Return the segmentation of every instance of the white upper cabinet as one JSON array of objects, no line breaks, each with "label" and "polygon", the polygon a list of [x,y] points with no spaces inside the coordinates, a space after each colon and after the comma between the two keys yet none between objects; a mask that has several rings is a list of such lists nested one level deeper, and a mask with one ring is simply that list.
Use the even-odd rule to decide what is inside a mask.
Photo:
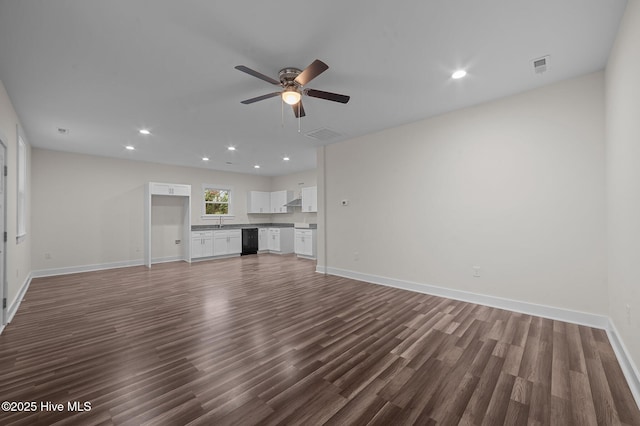
[{"label": "white upper cabinet", "polygon": [[270,192],[270,199],[271,213],[287,213],[290,211],[288,207],[285,207],[285,204],[289,203],[293,198],[293,191],[288,191],[285,190],[281,191]]},{"label": "white upper cabinet", "polygon": [[317,212],[317,187],[316,186],[312,187],[308,187],[302,188],[302,203],[301,212]]},{"label": "white upper cabinet", "polygon": [[271,207],[271,193],[262,191],[249,191],[247,199],[247,213],[264,213],[266,214],[271,213],[270,205]]},{"label": "white upper cabinet", "polygon": [[151,182],[149,183],[150,189],[150,195],[162,195],[185,196],[191,196],[191,186],[182,184],[172,184]]}]

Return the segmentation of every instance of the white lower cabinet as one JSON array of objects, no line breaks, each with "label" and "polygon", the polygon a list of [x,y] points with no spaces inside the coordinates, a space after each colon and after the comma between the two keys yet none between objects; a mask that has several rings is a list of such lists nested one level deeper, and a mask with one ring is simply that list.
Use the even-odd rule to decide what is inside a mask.
[{"label": "white lower cabinet", "polygon": [[259,228],[258,231],[258,250],[260,251],[264,251],[269,250],[269,228]]},{"label": "white lower cabinet", "polygon": [[280,254],[293,253],[293,228],[269,228],[268,249],[269,251]]},{"label": "white lower cabinet", "polygon": [[240,254],[242,250],[242,244],[241,229],[231,229],[229,230],[219,230],[213,231],[213,255],[216,256],[238,254]]},{"label": "white lower cabinet", "polygon": [[191,231],[191,257],[194,258],[210,257],[213,256],[214,249],[213,240],[213,231]]},{"label": "white lower cabinet", "polygon": [[[193,259],[241,254],[242,250],[242,229],[224,229],[222,230],[196,231],[191,231],[191,255]],[[258,250],[281,254],[293,253],[294,249],[294,228],[258,228]]]},{"label": "white lower cabinet", "polygon": [[230,230],[200,231],[192,231],[191,234],[191,253],[192,259],[226,255],[240,254],[242,250],[242,238],[240,229],[228,229]]},{"label": "white lower cabinet", "polygon": [[300,257],[312,258],[315,259],[316,257],[316,240],[315,236],[316,230],[314,229],[295,229],[295,239],[294,243],[295,253]]}]

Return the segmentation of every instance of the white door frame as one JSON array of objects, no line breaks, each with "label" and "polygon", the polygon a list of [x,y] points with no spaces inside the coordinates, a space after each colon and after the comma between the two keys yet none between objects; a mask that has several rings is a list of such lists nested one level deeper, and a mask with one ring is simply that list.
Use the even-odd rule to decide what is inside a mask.
[{"label": "white door frame", "polygon": [[6,257],[7,243],[5,237],[7,229],[7,177],[5,173],[7,162],[7,147],[0,136],[0,281],[0,311],[0,333],[7,323],[7,310],[8,306],[3,307],[5,298],[7,297],[8,291],[6,276]]}]

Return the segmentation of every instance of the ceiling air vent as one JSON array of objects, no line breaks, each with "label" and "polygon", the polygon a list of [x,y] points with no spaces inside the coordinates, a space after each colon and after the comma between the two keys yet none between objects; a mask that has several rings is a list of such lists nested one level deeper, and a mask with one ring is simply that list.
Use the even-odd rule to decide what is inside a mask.
[{"label": "ceiling air vent", "polygon": [[335,138],[342,135],[328,128],[322,128],[306,133],[304,136],[321,141],[327,141]]},{"label": "ceiling air vent", "polygon": [[546,72],[549,68],[549,57],[548,55],[543,57],[535,59],[532,61],[533,67],[535,74],[541,74]]}]

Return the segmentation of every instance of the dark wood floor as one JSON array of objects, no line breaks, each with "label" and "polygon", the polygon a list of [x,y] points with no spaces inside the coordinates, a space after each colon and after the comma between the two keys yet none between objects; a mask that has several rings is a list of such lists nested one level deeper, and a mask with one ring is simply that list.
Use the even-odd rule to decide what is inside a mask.
[{"label": "dark wood floor", "polygon": [[277,424],[394,425],[410,424],[563,425],[640,425],[640,415],[604,331],[537,317],[314,273],[315,263],[287,256],[262,255],[190,264],[176,263],[79,274],[34,280],[15,318],[0,338],[0,401],[91,402],[91,410],[79,413],[65,412],[0,413],[1,425],[72,424],[227,425]]}]

